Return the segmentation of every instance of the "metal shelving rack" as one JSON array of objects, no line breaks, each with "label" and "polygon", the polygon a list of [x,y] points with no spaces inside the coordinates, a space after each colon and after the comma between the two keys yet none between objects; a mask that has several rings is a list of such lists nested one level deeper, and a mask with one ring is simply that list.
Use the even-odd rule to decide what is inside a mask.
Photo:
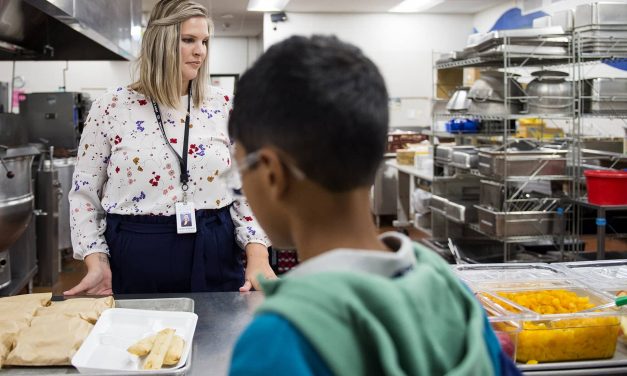
[{"label": "metal shelving rack", "polygon": [[[524,118],[538,117],[546,121],[558,120],[570,122],[571,126],[568,133],[573,137],[566,139],[568,150],[574,150],[573,145],[580,134],[579,124],[576,120],[575,105],[571,106],[570,113],[550,114],[512,114],[513,103],[522,99],[529,101],[529,97],[510,97],[510,81],[516,83],[513,68],[537,67],[540,71],[556,65],[569,70],[569,79],[575,77],[575,52],[570,35],[563,34],[558,37],[567,39],[568,55],[523,55],[508,53],[512,40],[507,36],[503,38],[504,52],[499,56],[469,58],[464,60],[434,64],[434,81],[439,69],[482,67],[498,69],[504,73],[504,101],[506,113],[500,114],[447,114],[437,113],[433,114],[433,125],[439,119],[458,117],[470,117],[481,120],[498,121],[503,123],[501,134],[460,134],[450,133],[458,144],[466,138],[471,138],[475,143],[483,141],[507,143],[514,135],[509,125],[510,122]],[[553,224],[561,229],[557,233],[549,234],[542,233],[522,236],[514,235],[506,236],[511,233],[508,228],[512,226],[506,219],[503,223],[505,236],[497,236],[483,232],[479,223],[469,223],[466,227],[485,237],[503,242],[503,261],[509,261],[513,244],[546,239],[554,239],[557,244],[556,248],[564,259],[564,244],[567,239],[576,240],[577,236],[571,202],[565,204],[557,197],[558,206],[554,212]],[[547,181],[564,186],[564,195],[574,197],[576,184],[571,175],[539,175],[531,174],[531,177],[511,176],[507,170],[507,163],[504,163],[503,179],[483,176],[476,170],[464,171],[455,170],[455,176],[466,174],[484,179],[498,180],[502,185],[506,196],[503,203],[502,213],[515,213],[521,199],[507,195],[509,191],[521,192],[516,183],[526,184],[533,181]],[[543,46],[546,40],[556,36],[543,36],[536,39],[538,47]],[[439,132],[432,128],[431,136],[445,136],[448,132]],[[570,153],[571,164],[575,164],[577,153]],[[570,99],[575,104],[575,88],[572,88]],[[507,161],[509,153],[505,147],[503,157]],[[437,83],[434,83],[434,98],[437,91]],[[439,177],[434,177],[434,184],[437,184]],[[448,238],[448,221],[446,234]],[[553,97],[560,100],[565,98]]]},{"label": "metal shelving rack", "polygon": [[[627,61],[627,25],[619,25],[601,27],[603,26],[577,28],[573,29],[573,49],[575,57],[575,76],[577,100],[576,113],[573,127],[575,131],[573,147],[574,181],[574,190],[571,203],[575,206],[573,217],[577,232],[582,233],[583,213],[583,208],[595,209],[597,217],[595,221],[597,226],[597,259],[605,259],[605,239],[607,222],[605,216],[606,211],[621,210],[627,210],[627,205],[617,206],[596,205],[589,203],[582,188],[585,182],[583,174],[583,169],[586,151],[581,143],[583,119],[619,119],[627,127],[627,110],[616,111],[612,109],[604,113],[584,113],[585,101],[592,100],[592,95],[588,96],[585,91],[589,79],[595,76],[592,71],[602,62],[621,61]],[[620,160],[627,161],[627,155],[607,155],[612,163],[611,168]],[[584,35],[589,31],[598,32],[597,36]],[[594,89],[590,85],[590,90]]]}]

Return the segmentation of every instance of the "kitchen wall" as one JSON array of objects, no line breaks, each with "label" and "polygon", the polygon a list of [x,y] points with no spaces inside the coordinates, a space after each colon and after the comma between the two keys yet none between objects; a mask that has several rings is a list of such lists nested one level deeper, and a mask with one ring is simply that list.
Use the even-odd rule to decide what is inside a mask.
[{"label": "kitchen wall", "polygon": [[269,14],[264,17],[264,49],[275,43],[292,35],[333,34],[344,40],[360,47],[378,66],[386,81],[390,97],[391,126],[428,126],[431,122],[430,113],[433,81],[432,50],[445,51],[464,48],[468,34],[472,32],[473,15],[409,14],[334,14],[288,13],[286,22],[274,24],[270,21]]},{"label": "kitchen wall", "polygon": [[[65,85],[66,91],[80,91],[89,93],[93,97],[97,97],[110,88],[127,84],[133,81],[135,64],[131,62],[115,61],[17,61],[15,65],[15,76],[23,76],[25,83],[24,92],[35,92],[60,91],[64,85],[63,74],[65,68]],[[245,70],[259,55],[262,49],[261,38],[221,38],[216,37],[212,41],[210,57],[210,73],[215,74],[242,74]],[[9,61],[0,61],[0,81],[7,82],[11,81],[13,62]]]}]

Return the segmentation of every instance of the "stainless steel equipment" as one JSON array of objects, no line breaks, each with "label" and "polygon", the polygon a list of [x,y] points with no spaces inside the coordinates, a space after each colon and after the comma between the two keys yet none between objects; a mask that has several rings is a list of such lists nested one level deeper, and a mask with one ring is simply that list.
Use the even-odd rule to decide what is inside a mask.
[{"label": "stainless steel equipment", "polygon": [[538,71],[531,73],[535,78],[527,85],[526,92],[528,97],[526,100],[526,112],[532,114],[562,114],[566,115],[571,113],[574,105],[573,94],[573,86],[572,82],[566,80],[568,73],[557,71],[548,71]]},{"label": "stainless steel equipment", "polygon": [[532,211],[510,212],[501,212],[492,210],[476,204],[480,230],[484,233],[498,237],[527,236],[549,235],[553,234],[556,215],[553,211]]},{"label": "stainless steel equipment", "polygon": [[133,60],[138,55],[141,35],[133,31],[140,29],[142,12],[141,0],[117,2],[114,7],[109,0],[89,0],[85,1],[63,0],[2,0],[0,4],[0,19],[2,23],[0,30],[0,60]]},{"label": "stainless steel equipment", "polygon": [[[58,249],[62,250],[71,248],[70,219],[68,194],[72,187],[72,178],[76,162],[76,157],[70,157],[68,158],[54,158],[53,162],[54,168],[58,174],[58,180],[60,184],[60,188],[62,192],[62,196],[59,203],[58,224]],[[50,169],[50,161],[46,160],[44,163],[44,169]]]},{"label": "stainless steel equipment", "polygon": [[27,227],[33,213],[33,206],[34,198],[31,177],[31,165],[34,157],[40,153],[35,147],[9,147],[0,148],[0,201],[0,265],[2,269],[0,280],[0,289],[11,281],[8,249],[21,235]]},{"label": "stainless steel equipment", "polygon": [[484,71],[479,78],[473,84],[469,91],[468,96],[471,100],[468,112],[473,114],[486,115],[517,113],[520,111],[521,105],[520,98],[525,95],[520,85],[511,74],[508,78],[508,90],[507,97],[512,98],[517,98],[509,100],[509,110],[505,102],[506,95],[504,86],[505,78],[503,72],[495,71]]},{"label": "stainless steel equipment", "polygon": [[592,3],[577,5],[575,13],[574,27],[578,28],[586,26],[596,26],[611,27],[624,26],[627,22],[627,3],[611,2],[592,2]]},{"label": "stainless steel equipment", "polygon": [[584,112],[589,113],[595,113],[612,115],[613,114],[623,114],[627,113],[627,78],[597,78],[584,81]]},{"label": "stainless steel equipment", "polygon": [[28,286],[30,292],[31,283],[37,271],[36,247],[35,216],[32,217],[26,229],[18,239],[9,247],[11,280],[9,284],[3,288],[0,288],[0,296],[7,296],[14,295],[18,293]]},{"label": "stainless steel equipment", "polygon": [[[40,161],[40,165],[36,173],[36,180],[37,184],[36,191],[36,207],[41,213],[37,218],[37,254],[39,271],[37,277],[37,284],[43,286],[52,286],[57,281],[59,272],[59,250],[58,246],[59,226],[59,202],[64,193],[61,190],[61,184],[58,179],[58,172],[54,166],[54,162],[46,164]],[[48,153],[49,158],[52,159],[53,152],[52,147]]]},{"label": "stainless steel equipment", "polygon": [[503,206],[505,196],[504,195],[504,185],[499,183],[488,180],[480,180],[480,205],[497,210],[501,210]]},{"label": "stainless steel equipment", "polygon": [[450,164],[453,160],[454,153],[460,151],[470,151],[475,150],[475,147],[470,145],[458,145],[442,144],[436,146],[435,153],[435,162],[441,164],[446,165]]},{"label": "stainless steel equipment", "polygon": [[4,288],[4,287],[9,285],[11,281],[10,256],[9,249],[4,251],[0,251],[0,289]]},{"label": "stainless steel equipment", "polygon": [[468,93],[469,87],[459,87],[455,92],[451,98],[448,102],[446,108],[450,112],[466,112],[468,109],[471,101],[468,97]]},{"label": "stainless steel equipment", "polygon": [[530,151],[506,151],[482,148],[479,152],[479,158],[478,167],[481,174],[501,179],[508,178],[527,178],[537,176],[561,176],[565,174],[566,168],[566,150],[539,149]]},{"label": "stainless steel equipment", "polygon": [[23,117],[23,122],[28,131],[30,142],[42,142],[48,146],[53,146],[57,149],[76,150],[80,141],[80,137],[91,103],[89,96],[83,93],[73,92],[35,93],[27,94],[25,100],[20,103],[20,113]]},{"label": "stainless steel equipment", "polygon": [[387,165],[384,161],[377,171],[374,183],[371,189],[371,195],[370,200],[372,213],[376,216],[377,226],[379,226],[381,216],[388,215],[397,215],[397,172],[396,168]]},{"label": "stainless steel equipment", "polygon": [[455,167],[463,169],[476,169],[478,165],[478,150],[461,150],[459,151],[454,151],[452,160],[453,161],[449,164]]}]

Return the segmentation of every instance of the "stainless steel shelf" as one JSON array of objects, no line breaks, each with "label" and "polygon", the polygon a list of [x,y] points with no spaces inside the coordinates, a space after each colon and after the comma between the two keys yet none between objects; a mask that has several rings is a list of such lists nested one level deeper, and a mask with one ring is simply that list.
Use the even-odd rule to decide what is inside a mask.
[{"label": "stainless steel shelf", "polygon": [[437,113],[434,115],[438,118],[450,119],[453,118],[472,118],[480,120],[492,120],[497,121],[510,120],[514,120],[526,118],[531,118],[552,119],[559,120],[561,119],[566,120],[574,118],[572,114],[561,114],[557,113],[553,114],[549,113],[540,113],[508,114],[488,115],[484,114],[462,113]]},{"label": "stainless steel shelf", "polygon": [[[540,65],[545,66],[562,64],[567,60],[571,59],[571,55],[539,55],[530,57],[529,55],[515,54],[509,53],[509,63],[508,67],[515,67],[536,66]],[[466,59],[448,62],[436,63],[435,68],[438,69],[445,69],[471,67],[484,67],[488,66],[493,67],[505,67],[506,65],[503,53],[497,56],[490,56],[474,57]]]},{"label": "stainless steel shelf", "polygon": [[480,173],[478,169],[469,169],[469,174],[485,179],[490,180],[502,182],[504,181],[509,182],[517,182],[536,181],[540,181],[559,180],[568,181],[573,180],[573,176],[563,175],[551,175],[527,176],[512,176],[504,178],[501,178],[493,176],[487,176]]},{"label": "stainless steel shelf", "polygon": [[617,114],[603,114],[589,113],[585,113],[581,115],[582,118],[586,118],[605,119],[627,119],[627,113]]},{"label": "stainless steel shelf", "polygon": [[477,232],[483,235],[492,240],[508,243],[522,243],[527,242],[544,239],[552,239],[556,236],[552,235],[535,235],[521,236],[501,237],[497,237],[486,233],[480,230],[480,225],[476,223],[472,223],[468,225],[472,230]]},{"label": "stainless steel shelf", "polygon": [[[433,131],[424,131],[420,133],[428,136],[442,137],[440,138],[450,138],[461,137],[466,138],[481,139],[489,141],[502,141],[503,137],[503,132],[497,133],[455,133],[439,131],[431,132]],[[509,135],[513,137],[513,133]]]}]

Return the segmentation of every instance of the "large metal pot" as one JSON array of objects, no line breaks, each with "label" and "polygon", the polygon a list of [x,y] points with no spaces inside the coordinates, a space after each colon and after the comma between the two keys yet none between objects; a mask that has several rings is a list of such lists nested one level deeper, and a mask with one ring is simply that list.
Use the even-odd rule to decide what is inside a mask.
[{"label": "large metal pot", "polygon": [[536,71],[531,74],[535,77],[527,86],[527,96],[528,96],[526,108],[527,113],[532,114],[562,114],[567,115],[572,112],[574,103],[572,82],[566,81],[566,77],[568,77],[568,73],[557,71]]},{"label": "large metal pot", "polygon": [[33,213],[34,199],[31,175],[31,165],[35,156],[40,153],[35,147],[27,146],[5,149],[0,149],[0,154],[4,167],[0,166],[0,252],[4,251],[16,241],[27,227]]}]

